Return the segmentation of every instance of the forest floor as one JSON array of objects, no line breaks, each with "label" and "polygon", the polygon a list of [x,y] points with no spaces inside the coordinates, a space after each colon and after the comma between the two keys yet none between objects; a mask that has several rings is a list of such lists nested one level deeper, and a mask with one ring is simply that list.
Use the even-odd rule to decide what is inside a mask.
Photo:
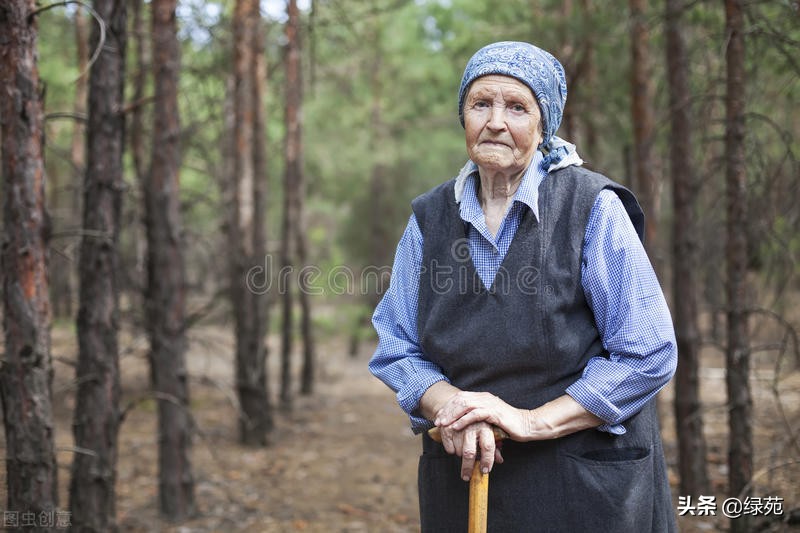
[{"label": "forest floor", "polygon": [[[297,396],[291,413],[276,413],[276,427],[269,446],[258,450],[237,444],[237,414],[233,384],[233,342],[228,328],[206,324],[193,329],[187,358],[191,379],[191,406],[198,430],[192,454],[198,515],[182,524],[167,524],[158,517],[157,484],[156,403],[147,397],[148,375],[145,338],[123,333],[120,344],[124,347],[121,362],[123,405],[133,405],[120,430],[117,490],[117,519],[122,532],[362,532],[419,532],[416,486],[416,470],[420,444],[408,428],[407,419],[394,402],[394,394],[369,374],[366,367],[373,345],[364,343],[358,357],[349,357],[343,340],[320,342],[317,388],[312,397]],[[756,361],[754,377],[756,460],[755,495],[782,497],[785,511],[800,507],[800,456],[795,438],[787,431],[787,423],[797,431],[800,412],[800,371],[783,371],[781,381],[774,387],[772,361]],[[716,517],[682,516],[678,518],[681,532],[726,531],[727,523],[720,510],[726,481],[726,421],[724,405],[725,387],[721,356],[710,354],[705,360],[712,362],[702,372],[709,469],[718,506]],[[62,326],[53,329],[53,354],[56,358],[54,390],[61,509],[68,508],[67,491],[73,444],[71,430],[74,390],[72,365],[77,351],[72,327]],[[677,507],[676,447],[670,404],[670,385],[663,391],[661,406],[665,448]],[[5,471],[0,472],[0,501],[5,501]],[[781,415],[772,390],[778,390],[784,411]],[[274,382],[276,352],[273,348],[270,371]],[[764,530],[783,531],[777,521]],[[5,454],[4,438],[0,435],[0,454]]]}]

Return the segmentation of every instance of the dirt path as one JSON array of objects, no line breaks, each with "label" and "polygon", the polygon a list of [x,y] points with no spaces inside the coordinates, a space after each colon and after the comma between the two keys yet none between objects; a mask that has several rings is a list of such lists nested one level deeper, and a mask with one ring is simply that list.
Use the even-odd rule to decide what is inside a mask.
[{"label": "dirt path", "polygon": [[[296,531],[319,532],[408,532],[419,531],[416,490],[416,466],[419,444],[408,428],[407,419],[394,402],[393,393],[370,375],[366,368],[370,345],[356,358],[346,358],[344,346],[321,346],[319,387],[312,398],[297,398],[291,414],[276,416],[277,428],[267,449],[252,449],[237,445],[237,423],[232,377],[232,340],[224,328],[206,327],[193,331],[188,360],[191,378],[192,409],[200,432],[193,451],[198,517],[175,527],[161,521],[157,515],[155,404],[150,400],[137,401],[146,396],[148,373],[142,340],[124,339],[124,344],[132,348],[122,358],[124,402],[137,402],[121,428],[118,479],[118,517],[122,532],[279,532]],[[72,393],[68,389],[72,368],[56,364],[57,442],[63,449],[71,446]],[[58,454],[62,467],[62,507],[67,508],[66,487],[71,456],[68,451]],[[68,332],[54,331],[54,343],[68,360],[73,358]],[[278,376],[277,368],[271,368],[271,376]]]}]

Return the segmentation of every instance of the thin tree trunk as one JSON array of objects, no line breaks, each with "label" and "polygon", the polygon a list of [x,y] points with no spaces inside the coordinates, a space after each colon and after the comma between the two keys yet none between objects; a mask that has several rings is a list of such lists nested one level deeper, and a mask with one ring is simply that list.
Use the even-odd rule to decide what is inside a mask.
[{"label": "thin tree trunk", "polygon": [[[563,34],[563,39],[561,48],[558,53],[560,60],[565,68],[568,87],[567,93],[572,96],[574,86],[575,64],[577,60],[575,49],[575,44],[569,29],[571,25],[570,22],[573,16],[573,4],[572,0],[565,0],[560,3],[560,10],[561,26]],[[567,139],[572,142],[576,142],[576,129],[577,120],[575,106],[576,101],[573,96],[572,101],[572,105],[567,105],[564,109],[561,123],[561,127]]]},{"label": "thin tree trunk", "polygon": [[[286,128],[285,147],[284,204],[281,251],[282,274],[288,280],[294,277],[294,268],[298,259],[297,246],[300,241],[298,237],[300,219],[298,210],[301,201],[299,197],[302,177],[300,106],[300,55],[298,38],[299,22],[299,11],[295,0],[289,0],[287,4],[288,19],[285,28],[287,43],[285,60],[286,68],[285,123]],[[281,351],[281,404],[284,409],[290,409],[292,404],[291,367],[291,357],[293,346],[293,284],[285,283],[283,289],[282,313],[283,317]]]},{"label": "thin tree trunk", "polygon": [[145,25],[142,13],[143,5],[143,0],[132,0],[132,35],[135,60],[132,78],[133,93],[132,99],[135,104],[131,112],[130,139],[132,160],[135,174],[140,183],[143,183],[146,177],[146,151],[144,141],[144,106],[140,104],[144,98],[147,75],[147,68],[145,56]]},{"label": "thin tree trunk", "polygon": [[[264,274],[264,283],[268,281],[266,277],[271,272],[267,269],[266,226],[267,188],[266,120],[264,106],[268,71],[266,62],[263,24],[259,18],[252,42],[254,57],[251,69],[254,108],[253,152],[254,179],[253,184],[254,212],[253,247],[254,264],[263,265],[265,269]],[[262,395],[260,411],[262,418],[260,422],[264,427],[266,432],[270,432],[274,425],[269,396],[269,383],[266,364],[268,355],[266,337],[269,327],[267,293],[252,290],[252,297],[255,333],[254,337],[260,351],[257,359],[261,393]]]},{"label": "thin tree trunk", "polygon": [[692,138],[690,94],[687,57],[682,27],[683,0],[666,0],[665,9],[666,52],[671,124],[670,133],[670,164],[673,198],[673,304],[676,334],[680,357],[675,380],[675,416],[679,455],[680,494],[697,496],[710,493],[706,465],[706,445],[704,436],[698,377],[700,340],[698,326],[698,282],[696,277],[698,258],[697,236],[699,231],[695,214],[698,190],[692,155]]},{"label": "thin tree trunk", "polygon": [[[586,87],[585,95],[582,99],[585,111],[581,115],[585,133],[582,148],[586,154],[597,154],[598,136],[595,110],[600,108],[599,102],[600,92],[594,89],[598,86],[598,73],[596,57],[596,36],[593,30],[589,30],[584,37],[584,56],[583,60],[585,73],[585,81],[582,85]],[[590,0],[581,0],[581,4],[584,20],[593,20],[596,9],[595,4]]]},{"label": "thin tree trunk", "polygon": [[655,136],[654,99],[654,91],[649,31],[646,20],[647,0],[628,0],[631,18],[631,49],[632,53],[631,76],[631,96],[634,137],[634,177],[637,192],[648,220],[645,240],[648,252],[657,272],[660,272],[657,250],[658,223],[660,212],[659,206],[660,186],[656,170],[656,162],[653,152]]},{"label": "thin tree trunk", "polygon": [[179,197],[180,135],[177,94],[179,70],[179,47],[175,15],[176,0],[153,0],[151,4],[152,16],[152,63],[154,79],[153,141],[151,166],[144,192],[146,207],[146,225],[148,248],[146,309],[150,346],[151,376],[155,393],[158,399],[159,491],[160,511],[165,518],[178,521],[189,517],[194,511],[194,484],[190,460],[192,421],[189,410],[188,377],[185,362],[185,278],[181,236],[180,205]]},{"label": "thin tree trunk", "polygon": [[[106,23],[106,44],[90,72],[88,136],[88,163],[84,180],[83,229],[87,231],[82,238],[79,275],[80,281],[80,301],[77,323],[79,350],[76,378],[78,385],[73,422],[73,432],[76,446],[93,452],[76,454],[73,459],[70,492],[71,523],[76,531],[113,531],[117,529],[115,511],[115,492],[120,386],[117,333],[118,329],[118,258],[117,251],[123,187],[124,115],[121,111],[124,100],[127,0],[95,0],[94,9]],[[92,34],[92,49],[98,45],[100,32],[95,24]]]},{"label": "thin tree trunk", "polygon": [[305,268],[307,263],[307,247],[305,231],[305,206],[306,188],[303,167],[302,112],[303,88],[301,70],[301,42],[299,12],[296,0],[290,0],[287,6],[288,21],[286,26],[287,44],[286,69],[287,143],[287,168],[291,176],[287,174],[287,181],[291,180],[294,191],[292,198],[294,202],[294,234],[297,265],[301,268],[298,276],[299,299],[301,311],[301,331],[303,342],[303,355],[300,380],[300,393],[308,396],[314,391],[315,357],[311,314],[310,293],[311,289],[309,279],[311,272]]},{"label": "thin tree trunk", "polygon": [[[122,174],[122,157],[124,141],[124,117],[120,112],[123,103],[126,36],[126,5],[122,0],[98,0],[93,7],[107,23],[107,43],[90,74],[90,109],[88,133],[89,157],[83,190],[85,195],[83,229],[99,233],[102,237],[83,236],[81,248],[80,273],[80,305],[77,323],[79,343],[79,354],[76,380],[79,384],[73,427],[76,446],[93,451],[93,455],[79,454],[74,457],[70,490],[70,504],[73,525],[80,531],[115,530],[115,491],[119,390],[119,371],[117,344],[117,246],[121,206]],[[92,47],[97,46],[100,31],[95,27],[92,36]]]},{"label": "thin tree trunk", "polygon": [[312,324],[312,313],[310,300],[311,286],[309,280],[312,272],[307,267],[307,246],[301,205],[301,213],[299,219],[301,223],[297,236],[298,261],[302,268],[299,274],[299,297],[301,308],[301,332],[303,340],[303,364],[301,368],[301,386],[300,391],[303,396],[313,394],[315,377],[315,349]]},{"label": "thin tree trunk", "polygon": [[237,391],[242,411],[240,422],[240,439],[243,444],[264,445],[273,423],[267,393],[265,346],[265,294],[246,284],[249,269],[265,262],[264,209],[263,189],[266,181],[265,168],[262,100],[263,82],[258,78],[265,75],[259,6],[257,0],[239,0],[236,4],[234,19],[235,49],[234,54],[234,93],[233,110],[235,121],[233,156],[233,174],[228,181],[233,189],[233,211],[230,226],[232,251],[231,256],[231,294],[236,324],[236,369]]},{"label": "thin tree trunk", "polygon": [[[6,444],[5,456],[7,492],[6,509],[15,512],[53,513],[58,505],[57,465],[54,446],[52,402],[52,367],[50,349],[50,311],[47,266],[47,239],[49,230],[45,199],[45,179],[42,143],[43,112],[39,92],[39,76],[37,66],[37,29],[35,17],[28,18],[35,7],[34,0],[16,0],[0,3],[0,33],[3,43],[0,49],[0,87],[4,88],[0,102],[0,128],[3,213],[3,231],[0,249],[0,275],[2,279],[3,325],[5,352],[0,371],[0,387]],[[39,527],[36,531],[51,531],[55,528]]]},{"label": "thin tree trunk", "polygon": [[291,356],[293,349],[293,331],[294,327],[293,312],[294,307],[292,285],[294,265],[291,252],[293,232],[291,228],[294,218],[291,214],[290,200],[285,198],[292,193],[284,186],[284,208],[282,224],[281,245],[281,264],[279,285],[281,297],[281,328],[280,403],[281,409],[285,412],[291,411],[293,402],[292,387]]},{"label": "thin tree trunk", "polygon": [[[736,497],[747,496],[750,492],[749,483],[752,477],[753,463],[752,424],[752,401],[749,382],[749,361],[750,357],[746,299],[747,247],[745,227],[748,225],[745,156],[745,51],[743,14],[741,2],[737,0],[725,0],[727,45],[726,50],[727,75],[726,88],[726,134],[725,139],[727,215],[727,305],[728,339],[726,363],[727,371],[726,376],[729,406],[729,494]],[[730,520],[731,531],[735,533],[749,531],[750,520],[748,516]]]},{"label": "thin tree trunk", "polygon": [[[129,132],[130,150],[135,177],[140,189],[144,188],[147,180],[147,152],[145,144],[145,113],[146,107],[143,103],[148,70],[146,52],[146,26],[143,14],[143,0],[131,0],[132,16],[132,36],[135,62],[132,76],[132,99],[134,105],[131,111]],[[131,294],[132,298],[142,309],[145,305],[143,299],[144,295],[142,289],[146,284],[145,276],[146,266],[146,236],[140,223],[128,229],[132,238],[132,242],[134,262],[133,274],[134,280],[127,278],[135,290]],[[136,216],[137,220],[142,217]]]}]

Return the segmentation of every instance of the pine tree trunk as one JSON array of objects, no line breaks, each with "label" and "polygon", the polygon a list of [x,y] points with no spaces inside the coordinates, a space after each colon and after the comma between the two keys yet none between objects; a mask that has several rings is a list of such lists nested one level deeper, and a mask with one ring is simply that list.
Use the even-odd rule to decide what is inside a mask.
[{"label": "pine tree trunk", "polygon": [[265,260],[264,203],[265,168],[262,99],[263,83],[258,76],[265,76],[259,5],[256,0],[239,0],[236,4],[234,19],[235,49],[234,54],[234,89],[233,111],[235,118],[233,157],[233,176],[228,180],[233,189],[233,211],[230,224],[231,244],[233,248],[231,255],[231,295],[236,325],[236,373],[237,391],[242,412],[240,420],[240,439],[243,444],[260,446],[266,444],[268,431],[272,430],[272,419],[267,393],[265,341],[266,324],[265,307],[265,294],[248,285],[248,270],[257,265],[263,265]]},{"label": "pine tree trunk", "polygon": [[150,346],[151,377],[158,404],[159,480],[160,511],[165,518],[178,521],[189,517],[194,511],[194,483],[190,459],[192,423],[189,407],[188,377],[185,362],[185,279],[181,232],[179,189],[180,148],[179,143],[180,131],[177,94],[180,58],[175,15],[176,0],[153,0],[151,4],[152,16],[152,63],[154,78],[153,140],[151,166],[144,192],[146,207],[146,226],[148,247],[146,309]]},{"label": "pine tree trunk", "polygon": [[629,0],[631,20],[631,48],[632,54],[631,77],[631,96],[634,137],[634,176],[635,188],[648,221],[646,228],[646,244],[648,252],[656,270],[660,272],[657,250],[657,232],[659,217],[659,182],[656,170],[656,162],[653,152],[655,136],[654,99],[654,91],[649,31],[646,20],[647,0]]},{"label": "pine tree trunk", "polygon": [[[145,112],[148,108],[143,104],[149,69],[146,54],[146,22],[142,12],[144,7],[144,0],[131,0],[132,22],[131,34],[134,62],[132,70],[132,97],[133,107],[130,113],[129,137],[131,158],[136,181],[140,189],[144,189],[147,179],[147,152],[145,144]],[[137,223],[126,229],[130,236],[132,250],[125,255],[133,258],[132,262],[134,266],[131,275],[125,277],[126,285],[120,290],[128,290],[132,308],[145,308],[143,289],[146,285],[146,235],[143,226]],[[138,211],[139,205],[133,208],[137,220],[142,218]]]},{"label": "pine tree trunk", "polygon": [[[95,0],[94,9],[106,23],[106,45],[91,70],[89,85],[88,158],[84,183],[83,220],[82,228],[86,232],[82,238],[79,274],[80,284],[80,301],[77,323],[79,350],[76,378],[78,386],[73,423],[73,432],[76,447],[90,450],[92,454],[79,453],[74,456],[70,486],[71,525],[78,531],[116,531],[115,490],[120,388],[118,345],[118,258],[117,251],[123,187],[124,115],[121,111],[124,100],[127,0]],[[98,46],[100,29],[95,25],[92,34],[92,49]]]},{"label": "pine tree trunk", "polygon": [[[264,97],[266,93],[267,74],[263,25],[259,18],[252,42],[254,57],[251,69],[254,108],[253,157],[254,176],[253,189],[254,206],[253,253],[253,263],[264,267],[264,283],[268,282],[266,276],[270,274],[268,267],[266,227],[267,192],[268,178],[267,174],[266,133],[266,119],[264,109]],[[255,330],[254,337],[260,351],[257,360],[261,394],[259,410],[261,417],[259,423],[267,433],[273,430],[274,424],[268,384],[267,363],[268,354],[266,335],[269,330],[268,301],[268,294],[262,291],[252,291],[252,302]]]},{"label": "pine tree trunk", "polygon": [[301,42],[299,12],[296,0],[290,0],[287,6],[288,21],[286,26],[287,44],[286,66],[287,146],[287,180],[292,182],[293,193],[291,198],[294,203],[293,214],[293,229],[297,264],[301,271],[297,274],[301,315],[301,332],[303,343],[303,355],[300,379],[300,392],[304,395],[312,394],[314,385],[315,358],[310,299],[311,288],[309,280],[311,272],[306,268],[308,256],[306,236],[305,208],[306,187],[303,166],[302,113],[303,89],[301,71]]},{"label": "pine tree trunk", "polygon": [[[0,124],[3,213],[3,231],[0,249],[0,275],[2,279],[3,317],[5,352],[0,371],[0,387],[6,444],[5,460],[7,491],[6,511],[31,513],[53,512],[58,504],[57,467],[54,444],[52,402],[52,370],[50,348],[50,312],[47,266],[48,219],[45,206],[45,178],[42,147],[43,115],[39,92],[36,17],[28,17],[35,7],[34,0],[15,0],[0,3],[0,35],[3,42],[0,52],[0,87],[4,88],[0,102]],[[38,527],[36,531],[51,531],[55,528]]]},{"label": "pine tree trunk", "polygon": [[[727,45],[726,52],[727,73],[726,90],[726,134],[725,138],[727,217],[727,305],[728,339],[726,363],[729,412],[729,495],[736,497],[747,496],[751,491],[749,487],[753,469],[752,418],[752,401],[749,382],[749,363],[750,357],[746,294],[747,248],[745,227],[748,223],[745,157],[745,59],[744,20],[741,2],[737,0],[725,0]],[[749,531],[750,520],[748,516],[730,520],[731,531],[735,533]]]},{"label": "pine tree trunk", "polygon": [[[314,389],[315,373],[315,346],[313,336],[311,303],[310,298],[311,288],[309,280],[312,271],[306,268],[307,262],[307,245],[303,221],[297,235],[298,263],[304,266],[299,274],[299,296],[301,308],[301,332],[303,340],[303,364],[301,368],[301,386],[300,391],[302,395],[311,395]],[[301,213],[300,221],[304,220]]]},{"label": "pine tree trunk", "polygon": [[[559,15],[561,20],[559,25],[563,32],[561,48],[558,52],[559,59],[562,63],[566,72],[566,79],[568,86],[567,90],[568,94],[572,94],[574,86],[573,82],[574,78],[574,64],[576,60],[575,45],[573,41],[571,32],[569,30],[573,15],[573,4],[572,0],[563,0],[560,4],[560,11]],[[576,142],[577,128],[577,117],[573,97],[571,105],[567,105],[564,109],[561,124],[563,135],[568,140],[572,142]]]},{"label": "pine tree trunk", "polygon": [[682,27],[683,0],[666,0],[665,9],[666,53],[671,125],[670,132],[670,164],[673,198],[673,307],[679,358],[675,379],[675,415],[679,457],[680,494],[697,496],[710,493],[706,465],[706,445],[704,436],[698,377],[700,339],[698,327],[698,281],[694,274],[698,271],[697,238],[699,231],[695,214],[698,190],[692,155],[691,97],[688,78],[688,62]]},{"label": "pine tree trunk", "polygon": [[132,27],[132,35],[135,58],[134,71],[132,77],[133,92],[132,99],[135,105],[131,113],[130,140],[132,161],[135,173],[141,184],[144,180],[146,172],[146,150],[144,144],[144,107],[141,103],[145,96],[145,90],[147,69],[145,57],[145,29],[144,18],[142,14],[143,0],[131,0],[133,20]]},{"label": "pine tree trunk", "polygon": [[[293,349],[293,331],[294,327],[293,312],[294,305],[293,300],[292,281],[294,268],[290,253],[286,248],[292,248],[291,244],[285,240],[292,238],[293,232],[288,229],[291,223],[286,219],[291,217],[288,211],[292,208],[286,205],[288,201],[284,200],[284,208],[282,238],[281,264],[279,286],[284,287],[281,291],[281,326],[280,397],[280,407],[285,412],[291,411],[293,402],[292,385],[292,374],[291,357]],[[288,190],[284,189],[284,195],[289,194]]]},{"label": "pine tree trunk", "polygon": [[299,259],[297,247],[299,243],[301,198],[302,178],[302,156],[300,112],[301,93],[300,78],[299,20],[299,11],[295,0],[289,0],[287,4],[288,19],[285,28],[287,43],[285,61],[286,66],[285,121],[286,130],[285,144],[284,206],[281,250],[282,276],[287,282],[283,284],[282,315],[281,370],[281,405],[286,410],[290,409],[292,404],[291,361],[293,346],[293,284],[288,282],[294,275],[294,269]]},{"label": "pine tree trunk", "polygon": [[[600,92],[594,89],[598,84],[598,73],[596,57],[596,49],[597,45],[595,32],[590,30],[584,37],[584,60],[585,80],[582,84],[587,89],[583,98],[584,108],[591,111],[582,113],[581,117],[585,133],[581,148],[587,154],[597,154],[598,140],[598,135],[595,110],[600,108],[599,100]],[[595,17],[596,7],[591,0],[581,0],[584,20],[591,20]]]}]

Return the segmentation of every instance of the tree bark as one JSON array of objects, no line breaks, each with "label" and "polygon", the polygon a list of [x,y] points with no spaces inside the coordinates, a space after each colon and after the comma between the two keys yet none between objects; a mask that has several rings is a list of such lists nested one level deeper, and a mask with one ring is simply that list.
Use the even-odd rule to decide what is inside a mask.
[{"label": "tree bark", "polygon": [[700,337],[698,326],[698,281],[695,275],[698,270],[698,253],[697,238],[699,231],[695,213],[697,202],[698,186],[692,154],[691,96],[688,78],[688,62],[682,27],[683,0],[666,0],[665,7],[666,55],[670,111],[670,165],[674,210],[672,232],[673,307],[677,342],[680,356],[675,378],[675,415],[679,457],[680,494],[696,496],[709,493],[710,489],[706,467],[706,450],[698,379]]},{"label": "tree bark", "polygon": [[[576,48],[572,34],[569,30],[571,25],[570,22],[573,16],[573,4],[572,0],[565,0],[560,3],[560,11],[559,15],[561,20],[559,26],[562,28],[563,38],[562,44],[558,53],[559,59],[564,67],[568,86],[567,93],[572,96],[574,85],[573,81],[575,77],[575,65],[577,62]],[[573,96],[570,105],[565,106],[562,117],[561,126],[567,139],[571,142],[576,142],[576,131],[577,115],[575,107],[576,101]]]},{"label": "tree bark", "polygon": [[286,67],[287,75],[286,79],[287,169],[287,180],[294,190],[292,197],[294,204],[294,232],[296,260],[301,269],[297,275],[301,316],[301,333],[303,341],[303,355],[300,379],[300,392],[304,395],[310,395],[314,389],[315,357],[311,313],[310,295],[311,289],[309,280],[311,272],[306,268],[308,256],[306,237],[305,207],[306,185],[303,167],[302,112],[303,88],[301,70],[301,48],[302,38],[300,32],[299,10],[295,0],[290,0],[287,5],[288,22],[286,26],[287,46]]},{"label": "tree bark", "polygon": [[[132,19],[131,36],[133,52],[132,101],[135,103],[130,113],[129,139],[131,159],[136,182],[140,190],[144,188],[147,180],[148,164],[147,150],[145,140],[145,113],[148,108],[142,104],[145,99],[145,89],[149,71],[146,47],[147,41],[145,16],[143,14],[144,4],[143,0],[130,0]],[[143,309],[145,306],[143,289],[146,285],[146,241],[145,228],[140,224],[133,224],[128,230],[130,250],[123,250],[123,258],[132,258],[133,268],[121,271],[125,273],[120,289],[126,291],[132,307]],[[139,206],[133,206],[133,218],[138,221],[143,218]]]},{"label": "tree bark", "polygon": [[[264,283],[268,282],[266,276],[271,274],[267,264],[266,229],[267,188],[268,182],[266,144],[266,120],[264,108],[268,72],[266,62],[263,24],[260,18],[253,36],[254,59],[251,70],[254,108],[253,154],[254,179],[253,186],[254,210],[253,248],[254,263],[264,266]],[[255,330],[254,336],[260,351],[257,359],[261,393],[259,412],[261,416],[259,423],[268,434],[274,427],[272,408],[269,399],[269,383],[266,364],[268,353],[266,338],[269,327],[267,293],[251,291]]]},{"label": "tree bark", "polygon": [[194,484],[190,459],[192,424],[189,408],[188,377],[185,362],[185,277],[182,247],[180,203],[179,199],[180,133],[177,95],[180,57],[175,15],[176,0],[153,0],[151,4],[152,16],[152,64],[154,80],[153,140],[150,171],[144,188],[148,250],[147,269],[146,315],[150,344],[151,379],[158,402],[159,482],[160,511],[165,518],[177,521],[188,517],[194,513]]},{"label": "tree bark", "polygon": [[284,29],[287,41],[285,60],[286,69],[285,94],[285,146],[284,203],[281,250],[281,274],[286,280],[282,292],[281,381],[280,395],[282,407],[286,410],[291,408],[292,401],[291,356],[293,349],[293,284],[289,282],[295,275],[294,269],[298,260],[297,246],[300,242],[299,232],[301,199],[302,159],[300,104],[301,100],[300,73],[300,54],[298,38],[299,24],[299,11],[295,0],[288,0],[287,5],[288,19]]},{"label": "tree bark", "polygon": [[312,313],[310,298],[311,286],[309,281],[312,271],[307,268],[307,246],[305,232],[301,230],[298,234],[298,261],[303,267],[299,274],[299,282],[301,313],[301,333],[303,340],[303,363],[301,369],[301,380],[300,391],[302,395],[311,395],[314,390],[316,368],[315,347],[313,336]]},{"label": "tree bark", "polygon": [[[598,135],[595,110],[600,108],[599,100],[600,92],[594,89],[598,86],[598,73],[596,57],[597,40],[594,31],[588,31],[584,37],[584,56],[583,60],[585,72],[585,81],[583,85],[587,88],[585,96],[582,98],[585,110],[582,114],[582,121],[585,133],[581,148],[587,154],[597,154],[598,140]],[[590,0],[581,0],[582,14],[585,20],[594,20],[596,9],[595,3]]]},{"label": "tree bark", "polygon": [[231,296],[236,326],[236,373],[237,391],[242,412],[240,419],[240,439],[243,444],[261,446],[267,443],[267,433],[274,427],[267,392],[266,355],[265,349],[266,317],[265,293],[248,284],[250,269],[266,261],[264,217],[264,189],[266,184],[262,101],[266,71],[264,61],[262,29],[258,2],[254,0],[237,0],[234,16],[234,53],[233,112],[235,120],[232,175],[228,181],[232,187],[233,205],[229,227],[231,238]]},{"label": "tree bark", "polygon": [[[726,254],[727,258],[727,303],[728,339],[726,363],[727,371],[726,376],[729,406],[729,495],[736,497],[747,496],[751,491],[749,487],[753,469],[752,418],[752,401],[749,382],[749,364],[750,356],[746,293],[747,255],[747,245],[745,228],[748,223],[745,156],[745,56],[744,19],[742,5],[739,0],[725,0],[727,46],[726,51],[727,76],[726,83],[726,133],[725,137],[727,226]],[[749,531],[750,520],[748,516],[730,520],[731,531],[735,533]]]},{"label": "tree bark", "polygon": [[[0,249],[0,276],[3,286],[3,325],[5,352],[0,371],[0,387],[6,444],[5,454],[7,493],[6,509],[13,512],[50,513],[58,506],[57,466],[54,443],[52,403],[52,370],[49,327],[51,321],[47,266],[47,243],[49,231],[45,199],[45,178],[42,145],[43,112],[39,92],[39,76],[37,66],[37,29],[35,17],[28,17],[35,7],[34,0],[15,0],[0,3],[0,87],[4,88],[0,102],[0,124],[3,213],[3,231]],[[51,531],[55,528],[39,527],[35,531]]]},{"label": "tree bark", "polygon": [[660,185],[656,169],[656,162],[653,151],[655,137],[654,92],[649,30],[646,22],[647,0],[628,0],[631,17],[631,49],[632,53],[631,76],[631,97],[634,138],[634,183],[644,211],[649,220],[646,226],[646,247],[656,270],[660,272],[657,250],[657,239],[658,233]]},{"label": "tree bark", "polygon": [[[135,62],[132,83],[133,93],[132,98],[137,104],[143,100],[145,96],[145,88],[147,77],[147,69],[145,55],[145,22],[142,14],[143,0],[131,0],[133,20],[132,34]],[[144,141],[144,113],[145,107],[141,105],[136,105],[131,112],[130,138],[132,159],[135,175],[140,183],[144,183],[146,176],[146,151]]]},{"label": "tree bark", "polygon": [[[89,84],[88,159],[84,183],[83,227],[79,272],[80,301],[77,322],[79,351],[76,378],[78,385],[73,422],[73,432],[76,446],[93,452],[75,454],[70,484],[70,506],[72,527],[76,531],[113,531],[117,529],[115,510],[115,491],[120,389],[118,342],[118,260],[117,249],[124,182],[123,173],[124,132],[125,118],[123,114],[126,46],[127,0],[95,0],[94,9],[106,23],[106,43],[91,70]],[[95,25],[91,37],[92,50],[98,46],[100,34],[99,27]]]}]

